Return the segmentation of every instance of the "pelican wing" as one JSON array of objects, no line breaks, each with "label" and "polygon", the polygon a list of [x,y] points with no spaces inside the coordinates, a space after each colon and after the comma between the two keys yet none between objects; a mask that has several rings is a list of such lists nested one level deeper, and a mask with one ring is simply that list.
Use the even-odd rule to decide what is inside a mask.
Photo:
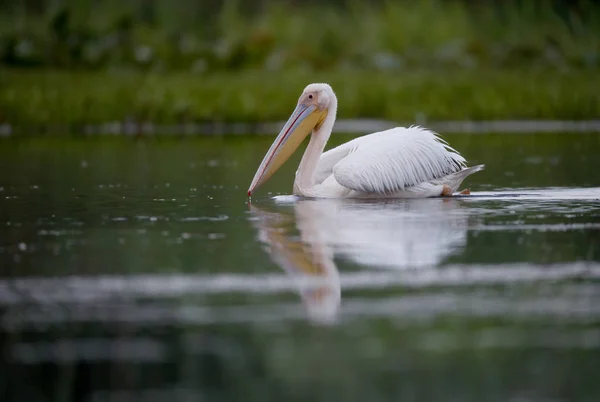
[{"label": "pelican wing", "polygon": [[335,156],[345,153],[332,168],[332,173],[339,184],[347,188],[357,191],[383,194],[401,190],[440,178],[459,171],[465,167],[465,159],[432,131],[418,127],[413,126],[408,128],[399,127],[357,138],[343,145],[342,151],[334,149],[324,154],[319,164],[322,175]]},{"label": "pelican wing", "polygon": [[354,151],[356,146],[355,140],[353,140],[338,146],[322,154],[319,160],[314,176],[315,184],[321,184],[326,179],[332,175],[334,166],[344,158]]}]

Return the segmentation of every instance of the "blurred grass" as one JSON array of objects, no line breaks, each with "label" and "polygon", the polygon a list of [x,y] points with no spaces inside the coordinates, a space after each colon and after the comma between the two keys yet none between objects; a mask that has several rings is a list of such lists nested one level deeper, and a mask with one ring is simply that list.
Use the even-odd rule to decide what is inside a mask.
[{"label": "blurred grass", "polygon": [[598,68],[600,51],[600,8],[594,0],[572,2],[539,0],[521,1],[516,0],[471,2],[462,0],[376,1],[341,0],[299,3],[290,0],[253,2],[254,8],[241,1],[203,2],[184,0],[172,4],[166,0],[128,1],[36,1],[46,6],[32,14],[22,4],[24,0],[8,0],[14,6],[0,13],[0,59],[4,65],[25,66],[102,68],[108,66],[128,66],[161,70],[172,69],[203,71],[258,67],[275,71],[284,69],[371,68],[382,70],[432,66],[473,68],[484,66],[502,67],[539,65],[567,68],[571,67]]},{"label": "blurred grass", "polygon": [[[260,121],[286,118],[304,85],[317,81],[329,81],[340,96],[340,117],[373,117],[413,121],[418,113],[430,119],[596,118],[600,108],[598,99],[600,40],[600,8],[597,1],[486,1],[442,0],[361,2],[357,0],[293,1],[203,1],[182,0],[174,3],[163,0],[132,1],[100,0],[95,1],[9,0],[0,6],[0,109],[0,122],[23,125],[102,122],[129,119],[166,123],[186,121]],[[38,3],[35,13],[27,8]]]},{"label": "blurred grass", "polygon": [[557,72],[541,70],[480,70],[476,71],[445,70],[415,70],[400,72],[356,71],[336,72],[268,72],[261,70],[245,70],[235,74],[227,72],[202,75],[185,72],[160,73],[118,72],[84,72],[0,70],[0,121],[26,126],[62,123],[96,123],[127,119],[157,123],[201,121],[253,122],[288,118],[304,86],[311,82],[327,81],[332,85],[339,98],[339,117],[344,118],[384,118],[393,120],[414,121],[417,115],[430,119],[488,119],[553,118],[576,119],[597,118],[600,114],[599,94],[600,76],[594,72]]}]

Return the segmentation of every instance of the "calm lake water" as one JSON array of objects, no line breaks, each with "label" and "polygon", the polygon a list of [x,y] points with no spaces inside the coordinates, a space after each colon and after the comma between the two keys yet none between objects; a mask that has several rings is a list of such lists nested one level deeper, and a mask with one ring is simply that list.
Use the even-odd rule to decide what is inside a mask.
[{"label": "calm lake water", "polygon": [[[0,401],[185,401],[216,400],[295,401],[600,401],[600,134],[557,134],[445,136],[472,164],[486,163],[486,170],[469,177],[464,185],[472,189],[472,196],[449,199],[371,201],[303,200],[289,196],[300,152],[247,203],[246,190],[273,137],[164,138],[8,139],[0,142]],[[354,137],[336,134],[330,142],[342,143]]]}]

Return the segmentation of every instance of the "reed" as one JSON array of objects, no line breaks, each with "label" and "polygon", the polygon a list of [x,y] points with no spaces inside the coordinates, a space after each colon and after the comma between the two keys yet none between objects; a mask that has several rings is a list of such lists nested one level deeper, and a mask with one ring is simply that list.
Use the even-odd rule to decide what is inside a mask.
[{"label": "reed", "polygon": [[237,73],[196,74],[187,72],[170,73],[110,72],[80,72],[0,70],[0,121],[22,126],[96,123],[120,120],[150,121],[156,123],[175,123],[189,121],[257,122],[283,119],[289,115],[302,89],[310,82],[330,82],[340,99],[339,116],[343,118],[381,118],[414,122],[418,116],[431,120],[450,119],[580,119],[597,118],[600,114],[599,88],[600,76],[594,72],[557,72],[538,69],[524,70],[435,70],[409,70],[400,72],[360,71],[300,72],[270,72],[262,70],[247,70]]}]

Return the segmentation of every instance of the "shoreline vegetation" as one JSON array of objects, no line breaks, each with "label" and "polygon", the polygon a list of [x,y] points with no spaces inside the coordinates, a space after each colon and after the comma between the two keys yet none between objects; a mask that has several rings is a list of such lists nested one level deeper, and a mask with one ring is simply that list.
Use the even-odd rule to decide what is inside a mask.
[{"label": "shoreline vegetation", "polygon": [[218,122],[231,123],[261,123],[285,119],[293,109],[304,86],[313,81],[328,81],[341,99],[338,114],[339,119],[361,118],[408,122],[450,120],[576,120],[597,119],[600,114],[600,75],[590,71],[565,72],[547,71],[434,71],[405,71],[400,73],[360,72],[304,73],[249,71],[234,73],[216,73],[204,76],[181,72],[166,73],[116,72],[81,72],[0,70],[0,122],[22,127],[37,127],[60,124],[67,125],[100,124],[115,121],[150,122],[154,124],[176,124]]},{"label": "shoreline vegetation", "polygon": [[[339,119],[366,118],[408,122],[454,120],[588,120],[600,117],[600,36],[600,12],[597,2],[492,1],[430,0],[415,2],[378,1],[370,3],[347,0],[333,0],[299,6],[295,1],[257,1],[252,11],[242,2],[197,2],[183,0],[172,6],[166,0],[124,1],[73,2],[68,9],[62,2],[9,0],[0,11],[0,124],[24,128],[58,125],[75,126],[130,121],[160,124],[211,123],[258,123],[284,120],[292,110],[303,87],[311,82],[330,82],[340,99]],[[43,4],[35,12],[14,6],[22,4]]]}]

